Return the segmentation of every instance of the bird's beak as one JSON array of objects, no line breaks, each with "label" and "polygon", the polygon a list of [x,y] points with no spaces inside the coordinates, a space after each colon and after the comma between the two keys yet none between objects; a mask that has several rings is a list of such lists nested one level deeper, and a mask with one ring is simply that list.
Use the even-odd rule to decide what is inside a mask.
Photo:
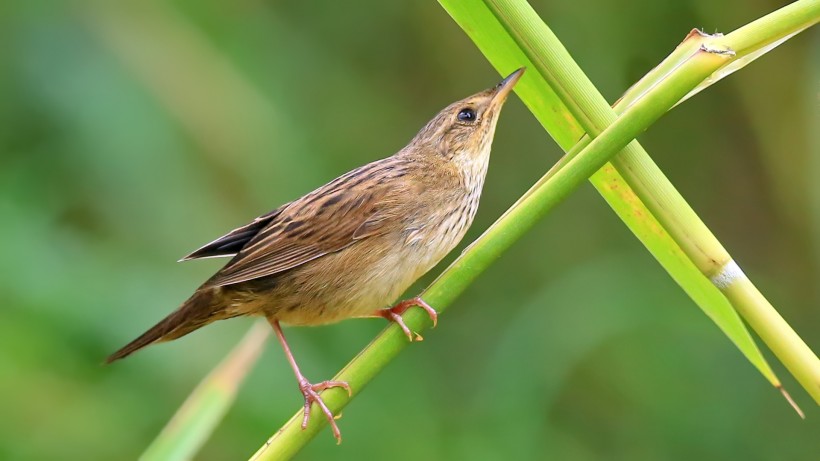
[{"label": "bird's beak", "polygon": [[526,68],[522,67],[512,73],[499,83],[494,89],[491,105],[496,106],[503,104],[507,97],[523,74]]}]

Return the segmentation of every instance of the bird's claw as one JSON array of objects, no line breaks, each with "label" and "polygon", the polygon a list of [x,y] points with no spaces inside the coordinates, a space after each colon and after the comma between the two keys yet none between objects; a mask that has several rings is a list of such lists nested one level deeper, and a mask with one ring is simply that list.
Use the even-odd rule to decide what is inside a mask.
[{"label": "bird's claw", "polygon": [[340,387],[346,390],[349,396],[353,394],[348,383],[343,381],[323,381],[313,385],[304,378],[299,381],[299,388],[303,395],[305,400],[303,421],[301,426],[302,430],[306,429],[309,422],[311,409],[313,403],[317,404],[325,416],[331,427],[333,434],[337,441],[337,445],[341,443],[341,434],[336,422],[336,418],[324,402],[318,392],[331,388]]},{"label": "bird's claw", "polygon": [[397,323],[407,337],[411,342],[416,341],[421,341],[424,339],[420,334],[412,332],[403,320],[402,314],[407,311],[410,307],[416,306],[420,307],[426,311],[431,319],[434,327],[436,327],[438,314],[433,308],[419,297],[415,297],[407,300],[403,300],[391,308],[380,311],[382,316],[393,322]]}]

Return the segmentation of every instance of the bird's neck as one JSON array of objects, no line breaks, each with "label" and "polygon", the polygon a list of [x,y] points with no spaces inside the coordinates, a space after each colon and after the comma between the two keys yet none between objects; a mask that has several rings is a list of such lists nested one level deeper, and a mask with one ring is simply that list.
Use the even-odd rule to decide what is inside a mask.
[{"label": "bird's neck", "polygon": [[461,173],[462,177],[462,182],[468,193],[480,194],[487,172],[490,154],[490,142],[477,147],[476,151],[463,151],[456,154],[452,161],[458,164],[458,169]]}]

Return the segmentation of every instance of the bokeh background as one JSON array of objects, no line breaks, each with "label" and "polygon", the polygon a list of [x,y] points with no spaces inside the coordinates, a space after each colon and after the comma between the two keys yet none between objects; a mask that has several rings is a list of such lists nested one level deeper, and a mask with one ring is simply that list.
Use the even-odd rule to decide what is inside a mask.
[{"label": "bokeh background", "polygon": [[[495,83],[500,78],[436,2],[243,1],[73,1],[7,0],[0,9],[0,459],[135,459],[195,386],[252,324],[250,318],[218,323],[174,343],[153,347],[111,367],[100,366],[104,357],[174,309],[220,262],[173,262],[196,247],[358,165],[394,153],[442,106]],[[779,364],[775,370],[809,416],[804,423],[660,268],[588,185],[568,199],[479,279],[442,318],[439,328],[398,357],[343,414],[341,447],[325,432],[300,454],[300,459],[423,459],[802,460],[817,459],[820,411]],[[820,103],[820,38],[815,30],[804,34],[668,114],[640,139],[653,157],[773,303],[815,351],[820,350],[820,186]],[[611,102],[672,49],[692,27],[727,32],[786,3],[767,0],[696,0],[669,2],[576,0],[571,2],[532,0],[536,8]],[[244,459],[300,407],[300,396],[279,346],[271,342],[231,410],[197,459]],[[560,156],[559,150],[515,96],[501,118],[481,208],[467,239],[475,238]],[[380,320],[359,320],[326,327],[288,330],[290,341],[307,377],[328,379],[385,326]]]}]

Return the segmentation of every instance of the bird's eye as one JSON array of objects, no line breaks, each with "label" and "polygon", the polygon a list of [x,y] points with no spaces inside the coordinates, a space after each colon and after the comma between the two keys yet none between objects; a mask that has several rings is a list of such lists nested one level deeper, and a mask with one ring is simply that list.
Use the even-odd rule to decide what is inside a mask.
[{"label": "bird's eye", "polygon": [[473,109],[469,108],[462,108],[457,115],[457,120],[464,122],[471,122],[475,121],[476,117],[476,113]]}]

